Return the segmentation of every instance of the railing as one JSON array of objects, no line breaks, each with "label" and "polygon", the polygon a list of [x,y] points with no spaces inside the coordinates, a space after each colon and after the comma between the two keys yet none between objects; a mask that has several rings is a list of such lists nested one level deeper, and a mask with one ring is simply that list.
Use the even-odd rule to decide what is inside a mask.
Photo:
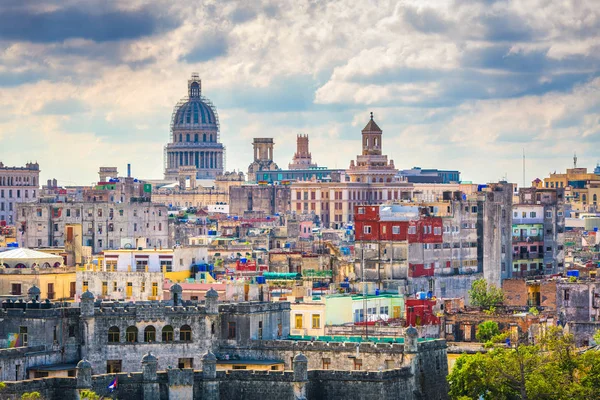
[{"label": "railing", "polygon": [[512,242],[515,243],[521,243],[519,242],[526,243],[539,242],[543,241],[543,237],[540,235],[530,236],[526,236],[522,235],[520,236],[512,236]]},{"label": "railing", "polygon": [[542,254],[538,252],[524,252],[522,253],[513,253],[513,259],[517,260],[524,259],[534,259],[543,258]]}]

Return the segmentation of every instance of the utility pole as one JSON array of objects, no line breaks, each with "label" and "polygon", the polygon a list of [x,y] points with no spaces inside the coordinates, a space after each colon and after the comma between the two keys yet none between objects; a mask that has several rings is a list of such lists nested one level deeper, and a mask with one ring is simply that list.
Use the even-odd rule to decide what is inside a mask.
[{"label": "utility pole", "polygon": [[363,307],[364,317],[365,335],[365,339],[368,339],[368,328],[367,299],[367,287],[365,277],[365,271],[364,248],[364,243],[361,249],[362,267],[362,272],[363,294]]}]

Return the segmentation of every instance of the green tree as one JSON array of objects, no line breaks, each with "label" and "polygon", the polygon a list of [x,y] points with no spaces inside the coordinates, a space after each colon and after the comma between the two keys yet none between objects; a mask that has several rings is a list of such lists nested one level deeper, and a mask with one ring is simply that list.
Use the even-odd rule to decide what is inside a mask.
[{"label": "green tree", "polygon": [[476,339],[480,342],[484,343],[492,340],[492,338],[500,334],[499,325],[494,321],[485,321],[478,325],[476,333]]},{"label": "green tree", "polygon": [[41,394],[38,392],[30,392],[22,394],[21,399],[22,400],[41,400],[42,398]]},{"label": "green tree", "polygon": [[492,307],[503,303],[504,299],[504,295],[501,289],[492,284],[488,284],[484,278],[473,281],[471,289],[468,292],[472,305],[480,307],[484,309],[489,309]]},{"label": "green tree", "polygon": [[600,352],[594,349],[581,353],[576,349],[572,335],[566,334],[558,327],[552,327],[543,335],[538,337],[535,345],[524,345],[517,342],[514,347],[497,346],[482,354],[471,355],[463,354],[457,361],[448,379],[450,386],[450,396],[454,399],[460,399],[462,395],[472,399],[497,399],[501,400],[524,399],[583,399],[600,398]]},{"label": "green tree", "polygon": [[100,396],[93,391],[91,390],[82,390],[80,394],[80,399],[83,400],[99,400],[100,398]]}]

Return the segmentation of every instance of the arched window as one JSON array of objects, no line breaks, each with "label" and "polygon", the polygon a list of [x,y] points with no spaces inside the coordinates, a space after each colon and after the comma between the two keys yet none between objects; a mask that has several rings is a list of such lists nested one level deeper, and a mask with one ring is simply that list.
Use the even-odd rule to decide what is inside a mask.
[{"label": "arched window", "polygon": [[108,333],[108,342],[111,343],[118,343],[120,340],[120,331],[118,327],[114,326],[113,326],[109,328]]},{"label": "arched window", "polygon": [[189,142],[190,142],[190,134],[186,134],[186,141]]},{"label": "arched window", "polygon": [[597,203],[597,194],[593,194],[593,204],[596,205]]},{"label": "arched window", "polygon": [[172,327],[173,326],[168,325],[162,328],[162,342],[172,342],[174,339],[174,331]]},{"label": "arched window", "polygon": [[583,204],[586,204],[587,200],[587,197],[584,193],[582,196],[582,200]]},{"label": "arched window", "polygon": [[206,133],[204,133],[203,136],[203,142],[206,142]]},{"label": "arched window", "polygon": [[42,264],[42,268],[50,268],[50,264],[48,262],[44,262],[46,263]]},{"label": "arched window", "polygon": [[182,134],[179,134],[179,142],[182,142]]},{"label": "arched window", "polygon": [[374,183],[376,183],[376,179],[374,176],[372,179],[373,184]]},{"label": "arched window", "polygon": [[214,135],[210,134],[210,142],[213,142],[213,136]]},{"label": "arched window", "polygon": [[126,341],[132,343],[137,343],[138,341],[138,328],[134,326],[128,326],[126,330]]},{"label": "arched window", "polygon": [[147,326],[144,331],[144,342],[155,342],[156,340],[156,329],[152,326]]},{"label": "arched window", "polygon": [[191,329],[189,325],[183,325],[180,329],[180,341],[191,341],[192,339],[192,333]]},{"label": "arched window", "polygon": [[198,134],[195,134],[194,138],[194,142],[198,142]]}]

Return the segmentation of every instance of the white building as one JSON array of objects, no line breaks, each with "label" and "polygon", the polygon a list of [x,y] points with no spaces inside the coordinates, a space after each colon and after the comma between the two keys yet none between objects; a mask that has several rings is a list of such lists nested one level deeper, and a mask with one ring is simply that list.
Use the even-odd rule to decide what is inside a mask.
[{"label": "white building", "polygon": [[9,225],[14,225],[16,221],[17,204],[21,203],[36,202],[38,198],[39,184],[39,174],[40,172],[38,163],[27,163],[25,167],[7,167],[0,161],[0,221],[5,221]]}]

